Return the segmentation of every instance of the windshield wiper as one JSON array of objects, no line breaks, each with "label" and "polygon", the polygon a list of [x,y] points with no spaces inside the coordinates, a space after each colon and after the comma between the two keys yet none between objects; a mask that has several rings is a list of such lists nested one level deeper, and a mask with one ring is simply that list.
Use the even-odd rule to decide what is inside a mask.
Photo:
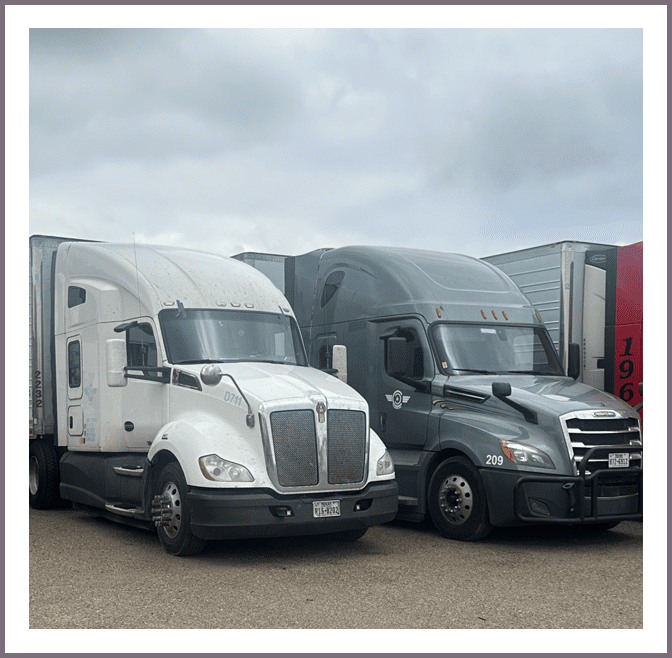
[{"label": "windshield wiper", "polygon": [[[252,358],[254,357],[247,359],[247,361],[257,363],[263,363],[280,364],[284,365],[288,363],[287,361],[283,361],[270,359],[258,358]],[[289,363],[291,364],[289,365],[295,365],[293,364]]]},{"label": "windshield wiper", "polygon": [[453,368],[453,370],[458,371],[474,373],[479,374],[499,374],[498,372],[478,369],[458,368]]},{"label": "windshield wiper", "polygon": [[509,370],[511,371],[506,371],[512,374],[521,374],[542,375],[553,375],[557,373],[534,370]]},{"label": "windshield wiper", "polygon": [[219,360],[211,359],[202,359],[198,360],[184,360],[175,362],[173,365],[185,365],[206,364],[210,364],[223,363],[224,361],[220,359]]},{"label": "windshield wiper", "polygon": [[283,361],[268,359],[249,357],[241,357],[234,358],[218,359],[203,359],[185,360],[174,362],[173,365],[185,365],[208,364],[215,364],[235,362],[245,362],[264,363],[285,364],[294,365],[296,364],[287,361]]}]

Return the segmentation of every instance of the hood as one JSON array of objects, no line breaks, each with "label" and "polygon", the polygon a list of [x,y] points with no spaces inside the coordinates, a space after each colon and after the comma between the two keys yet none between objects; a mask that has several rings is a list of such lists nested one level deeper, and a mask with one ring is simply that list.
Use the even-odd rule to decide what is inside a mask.
[{"label": "hood", "polygon": [[[352,388],[335,377],[314,368],[261,362],[256,363],[246,362],[244,363],[224,363],[218,364],[224,375],[219,385],[213,387],[203,386],[203,390],[215,396],[226,395],[225,392],[237,393],[230,377],[234,379],[252,406],[256,408],[261,404],[279,401],[292,402],[299,402],[318,397],[338,406],[348,404],[361,408],[366,406],[364,399]],[[176,365],[178,370],[190,373],[199,378],[203,365]]]},{"label": "hood", "polygon": [[509,399],[544,415],[560,416],[569,412],[601,409],[617,411],[626,416],[638,416],[633,408],[615,396],[569,378],[560,378],[553,376],[520,375],[519,374],[498,376],[472,375],[446,378],[445,384],[458,388],[471,390],[490,397],[489,403],[495,404],[507,412],[517,413],[492,395],[492,382],[508,382],[511,386],[512,392]]},{"label": "hood", "polygon": [[[274,474],[276,460],[281,458],[286,465],[294,459],[313,459],[300,455],[302,449],[291,445],[294,438],[302,446],[327,434],[327,415],[333,410],[349,410],[365,416],[367,456],[370,445],[374,444],[373,435],[368,433],[368,406],[363,398],[351,388],[333,376],[312,368],[261,362],[218,363],[224,377],[205,377],[211,384],[206,384],[201,376],[204,364],[183,364],[173,367],[170,384],[167,388],[171,421],[159,432],[150,452],[152,456],[162,449],[171,450],[182,463],[192,463],[187,482],[207,487],[221,487],[223,483],[206,480],[197,464],[199,457],[213,454],[246,468],[253,475],[254,481],[234,486],[270,488],[276,489],[280,486]],[[290,412],[280,418],[279,435],[286,437],[277,451],[268,439],[268,430],[273,427],[274,412]],[[293,413],[307,410],[315,414],[314,439],[305,423],[306,415]],[[320,490],[344,488],[321,481]],[[350,418],[336,422],[337,427],[352,427]],[[377,459],[383,455],[383,448],[375,453]],[[375,477],[375,463],[368,475]],[[306,490],[316,490],[312,484]],[[283,452],[285,443],[289,447]]]}]

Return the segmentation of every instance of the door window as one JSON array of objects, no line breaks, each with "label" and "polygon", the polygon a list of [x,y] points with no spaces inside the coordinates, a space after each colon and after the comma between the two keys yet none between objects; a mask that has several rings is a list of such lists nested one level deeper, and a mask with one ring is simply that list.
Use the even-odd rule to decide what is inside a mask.
[{"label": "door window", "polygon": [[127,365],[129,379],[145,379],[163,382],[168,382],[166,373],[158,365],[158,354],[157,345],[151,323],[140,323],[129,327],[126,331]]},{"label": "door window", "polygon": [[141,323],[128,329],[126,334],[127,354],[127,365],[130,367],[157,367],[157,348],[152,326],[148,323]]},{"label": "door window", "polygon": [[[425,370],[423,347],[418,334],[416,330],[411,328],[402,328],[395,333],[395,337],[400,337],[406,339],[405,360],[405,366],[402,375],[410,379],[419,380],[423,378]],[[393,376],[388,367],[388,357],[387,342],[386,340],[385,361],[385,367],[387,374]]]}]

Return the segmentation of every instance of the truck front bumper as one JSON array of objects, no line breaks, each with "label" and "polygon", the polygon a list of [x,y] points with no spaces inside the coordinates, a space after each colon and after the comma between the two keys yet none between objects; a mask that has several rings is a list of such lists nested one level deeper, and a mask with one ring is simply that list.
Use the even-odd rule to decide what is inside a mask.
[{"label": "truck front bumper", "polygon": [[[398,486],[395,480],[370,483],[366,488],[357,492],[340,491],[326,494],[281,495],[266,489],[217,489],[191,488],[187,495],[193,535],[203,539],[230,539],[308,535],[316,535],[363,528],[392,521],[398,512]],[[313,501],[340,501],[340,516],[320,518],[313,517]]]},{"label": "truck front bumper", "polygon": [[491,523],[497,526],[531,524],[588,524],[614,522],[626,520],[641,520],[643,499],[642,492],[643,468],[629,468],[617,470],[599,470],[589,474],[582,473],[577,476],[559,476],[517,473],[509,471],[485,470],[481,472],[488,497]]}]

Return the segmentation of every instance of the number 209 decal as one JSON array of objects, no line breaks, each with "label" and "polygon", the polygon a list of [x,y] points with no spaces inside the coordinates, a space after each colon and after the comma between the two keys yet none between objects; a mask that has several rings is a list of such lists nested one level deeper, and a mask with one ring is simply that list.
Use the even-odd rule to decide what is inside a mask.
[{"label": "number 209 decal", "polygon": [[486,458],[486,465],[490,465],[499,466],[503,465],[503,459],[504,459],[502,455],[487,455]]}]

